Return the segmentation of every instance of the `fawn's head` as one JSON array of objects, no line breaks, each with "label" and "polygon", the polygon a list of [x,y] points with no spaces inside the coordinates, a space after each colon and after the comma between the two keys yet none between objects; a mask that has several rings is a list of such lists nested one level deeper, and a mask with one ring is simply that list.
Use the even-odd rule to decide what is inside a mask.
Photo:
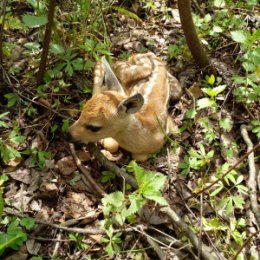
[{"label": "fawn's head", "polygon": [[75,141],[84,143],[93,142],[108,137],[112,137],[123,131],[130,121],[131,115],[139,111],[143,107],[144,100],[141,94],[137,93],[130,96],[126,96],[124,89],[113,72],[105,58],[102,58],[101,63],[98,64],[100,72],[94,77],[100,77],[94,79],[93,97],[87,101],[78,120],[69,128],[68,132],[72,140]]}]

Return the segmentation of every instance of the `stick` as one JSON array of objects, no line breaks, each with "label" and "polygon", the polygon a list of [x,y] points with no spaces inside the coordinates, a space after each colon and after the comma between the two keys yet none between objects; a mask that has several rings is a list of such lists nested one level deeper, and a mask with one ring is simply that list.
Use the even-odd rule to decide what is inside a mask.
[{"label": "stick", "polygon": [[69,145],[72,156],[77,166],[84,175],[90,185],[89,186],[94,188],[93,191],[97,193],[101,196],[104,197],[106,194],[104,190],[99,186],[91,176],[89,170],[82,164],[80,160],[76,154],[74,144],[70,143]]},{"label": "stick", "polygon": [[[259,229],[260,227],[260,210],[257,199],[257,192],[256,175],[256,171],[254,159],[254,154],[253,152],[248,156],[249,170],[249,177],[248,182],[249,194],[251,205],[252,210],[255,216],[256,221]],[[248,151],[252,150],[253,146],[253,144],[248,135],[247,127],[245,125],[241,125],[241,134],[244,140],[247,145],[248,149]]]}]

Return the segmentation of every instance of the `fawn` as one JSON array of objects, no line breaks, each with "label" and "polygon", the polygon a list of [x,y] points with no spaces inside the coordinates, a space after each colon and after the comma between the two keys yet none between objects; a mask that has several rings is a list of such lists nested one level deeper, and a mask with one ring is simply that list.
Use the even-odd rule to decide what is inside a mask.
[{"label": "fawn", "polygon": [[131,153],[134,160],[143,161],[147,160],[150,154],[159,150],[165,144],[165,134],[169,133],[173,127],[173,123],[171,118],[168,114],[168,105],[169,99],[175,100],[179,99],[182,93],[182,89],[177,79],[168,72],[164,63],[152,53],[134,54],[126,61],[116,61],[112,69],[104,57],[97,64],[95,68],[93,94],[92,98],[87,101],[78,120],[69,128],[68,132],[72,140],[84,143],[93,142],[103,139],[103,144],[105,148],[111,152],[115,152],[119,146]]}]

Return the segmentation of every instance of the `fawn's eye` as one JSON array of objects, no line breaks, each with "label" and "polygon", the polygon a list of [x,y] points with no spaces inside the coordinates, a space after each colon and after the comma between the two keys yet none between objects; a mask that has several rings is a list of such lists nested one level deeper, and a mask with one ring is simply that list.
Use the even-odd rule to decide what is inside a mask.
[{"label": "fawn's eye", "polygon": [[92,131],[93,132],[97,132],[101,130],[103,128],[101,126],[97,126],[88,124],[85,126],[86,129]]}]

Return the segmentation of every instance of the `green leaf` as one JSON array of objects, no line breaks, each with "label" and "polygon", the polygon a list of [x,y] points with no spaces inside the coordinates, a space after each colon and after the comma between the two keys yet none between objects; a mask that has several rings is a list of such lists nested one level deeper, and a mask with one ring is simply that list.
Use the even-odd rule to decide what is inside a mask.
[{"label": "green leaf", "polygon": [[211,77],[206,77],[206,80],[208,84],[213,85],[214,85],[215,81],[215,77],[212,73],[210,76]]},{"label": "green leaf", "polygon": [[232,123],[230,119],[231,118],[223,118],[225,119],[221,119],[219,122],[220,127],[225,130],[229,132],[230,131],[232,127]]},{"label": "green leaf", "polygon": [[197,113],[195,109],[193,108],[188,110],[187,110],[185,114],[185,118],[189,119],[193,119],[196,115]]},{"label": "green leaf", "polygon": [[102,199],[102,203],[104,206],[109,205],[111,205],[117,207],[121,207],[124,201],[124,194],[120,191],[116,191],[118,192],[114,192],[107,195]]},{"label": "green leaf", "polygon": [[226,214],[229,215],[232,211],[233,207],[233,203],[232,198],[228,198],[226,208]]},{"label": "green leaf", "polygon": [[11,112],[5,112],[1,114],[0,115],[0,119],[4,118],[4,117],[10,113]]},{"label": "green leaf", "polygon": [[240,43],[245,44],[248,42],[248,38],[249,40],[251,36],[250,32],[243,30],[239,30],[237,31],[233,31],[231,32],[231,36],[233,40]]},{"label": "green leaf", "polygon": [[10,160],[14,159],[18,157],[21,157],[21,154],[15,149],[8,145],[6,145],[5,148],[0,150],[2,159],[4,163],[6,163]]},{"label": "green leaf", "polygon": [[15,131],[17,130],[13,130],[13,132],[12,130],[8,137],[9,141],[14,144],[22,144],[20,143],[24,142],[25,138],[24,136],[18,135],[19,134]]},{"label": "green leaf", "polygon": [[216,96],[225,90],[227,86],[225,85],[220,85],[212,89],[214,93],[215,97]]},{"label": "green leaf", "polygon": [[223,0],[214,0],[214,6],[218,8],[224,8],[226,5],[225,1]]},{"label": "green leaf", "polygon": [[50,53],[51,51],[52,53],[57,55],[60,54],[64,54],[65,52],[64,48],[60,45],[58,44],[52,44],[50,49]]},{"label": "green leaf", "polygon": [[233,199],[235,206],[241,209],[243,209],[243,205],[245,204],[244,200],[242,198],[238,196],[234,196]]},{"label": "green leaf", "polygon": [[210,107],[212,107],[216,106],[216,105],[215,101],[210,99],[206,97],[204,98],[200,98],[202,99],[197,100],[197,106],[199,110],[202,109]]},{"label": "green leaf", "polygon": [[111,180],[115,179],[116,176],[113,172],[109,171],[102,171],[101,174],[102,174],[101,183],[106,183],[110,181]]},{"label": "green leaf", "polygon": [[68,129],[70,125],[69,120],[67,119],[63,119],[62,130],[62,132],[66,132]]},{"label": "green leaf", "polygon": [[242,63],[242,67],[248,72],[252,72],[255,71],[256,67],[254,64],[248,61],[246,61]]},{"label": "green leaf", "polygon": [[242,185],[237,185],[236,187],[241,193],[246,194],[248,193],[248,188],[246,186]]},{"label": "green leaf", "polygon": [[35,224],[35,220],[32,218],[31,218],[27,217],[29,218],[24,218],[20,221],[20,225],[25,227],[27,230],[31,230],[34,226]]},{"label": "green leaf", "polygon": [[142,19],[141,19],[134,13],[133,13],[130,11],[118,6],[112,6],[111,8],[115,10],[116,11],[117,11],[122,14],[127,16],[138,21],[142,23],[143,22]]},{"label": "green leaf", "polygon": [[48,21],[46,16],[41,16],[27,15],[23,15],[22,18],[23,22],[26,26],[30,28],[34,28],[47,24]]},{"label": "green leaf", "polygon": [[144,174],[144,169],[138,165],[135,161],[131,161],[128,166],[128,170],[132,172],[134,172],[135,176],[138,186],[140,186],[142,182],[142,178]]},{"label": "green leaf", "polygon": [[3,188],[0,186],[0,222],[1,224],[3,212],[4,206],[3,192]]},{"label": "green leaf", "polygon": [[37,42],[27,42],[29,43],[25,43],[24,46],[25,48],[29,49],[36,50],[40,48],[40,44]]},{"label": "green leaf", "polygon": [[134,214],[140,209],[141,209],[145,202],[145,200],[141,195],[137,193],[134,193],[129,195],[129,200],[131,204],[130,205],[127,211],[128,215],[129,216]]},{"label": "green leaf", "polygon": [[82,58],[78,58],[74,59],[71,63],[74,69],[74,70],[78,71],[83,70],[84,65],[83,60]]},{"label": "green leaf", "polygon": [[162,198],[161,194],[157,195],[150,195],[145,193],[144,196],[146,198],[150,200],[154,201],[159,204],[164,206],[167,205],[168,205],[168,204],[167,200],[163,197]]},{"label": "green leaf", "polygon": [[7,128],[8,128],[8,124],[3,121],[0,121],[0,127]]},{"label": "green leaf", "polygon": [[73,68],[70,62],[67,62],[66,64],[65,71],[68,75],[69,76],[71,77],[73,74]]},{"label": "green leaf", "polygon": [[8,107],[12,107],[17,103],[19,99],[17,95],[14,93],[8,93],[3,96],[8,99],[8,103],[7,105]]},{"label": "green leaf", "polygon": [[213,157],[214,155],[214,150],[212,150],[208,152],[206,157],[209,159]]},{"label": "green leaf", "polygon": [[224,188],[222,184],[221,186],[220,186],[214,190],[214,191],[210,193],[210,196],[213,197],[215,196]]}]

